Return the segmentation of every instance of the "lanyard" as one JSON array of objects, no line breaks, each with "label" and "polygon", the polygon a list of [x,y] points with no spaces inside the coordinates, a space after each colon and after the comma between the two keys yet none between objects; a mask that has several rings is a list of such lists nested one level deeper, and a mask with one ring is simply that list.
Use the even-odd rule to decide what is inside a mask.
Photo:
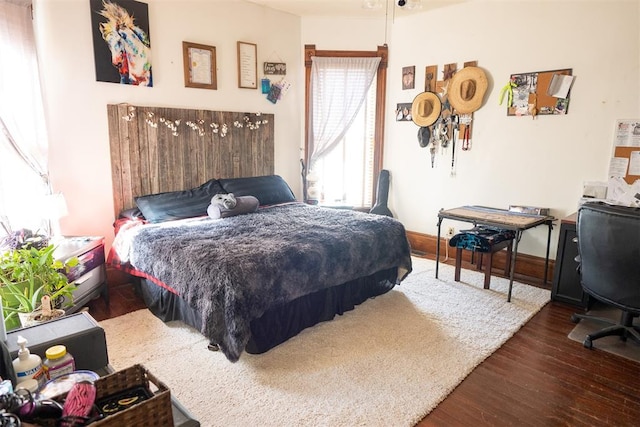
[{"label": "lanyard", "polygon": [[460,115],[460,124],[464,125],[462,140],[462,150],[467,151],[471,149],[470,140],[471,129],[472,115],[470,114]]},{"label": "lanyard", "polygon": [[456,134],[459,129],[459,115],[450,115],[451,125],[452,148],[451,171],[451,175],[455,175],[455,160],[456,138]]}]

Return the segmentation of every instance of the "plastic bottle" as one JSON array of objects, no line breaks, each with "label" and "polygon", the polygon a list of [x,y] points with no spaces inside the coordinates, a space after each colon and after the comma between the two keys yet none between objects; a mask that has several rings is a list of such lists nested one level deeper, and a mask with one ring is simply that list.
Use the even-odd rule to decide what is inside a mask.
[{"label": "plastic bottle", "polygon": [[17,343],[19,347],[18,353],[18,357],[13,360],[13,366],[16,376],[17,384],[33,378],[36,373],[42,368],[42,359],[37,354],[31,354],[28,348],[26,347],[27,341],[23,336],[18,336]]},{"label": "plastic bottle", "polygon": [[22,389],[27,390],[33,394],[35,395],[39,387],[39,382],[34,378],[33,378],[21,382],[17,384],[16,389],[16,391]]},{"label": "plastic bottle", "polygon": [[43,364],[47,379],[50,380],[58,377],[62,375],[69,374],[75,371],[75,361],[72,355],[68,353],[64,345],[55,345],[47,349],[45,353],[46,358]]}]

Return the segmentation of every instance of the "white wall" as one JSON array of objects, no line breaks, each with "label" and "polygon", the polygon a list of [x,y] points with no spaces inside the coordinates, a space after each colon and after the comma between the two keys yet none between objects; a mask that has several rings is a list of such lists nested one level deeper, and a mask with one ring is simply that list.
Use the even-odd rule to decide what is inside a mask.
[{"label": "white wall", "polygon": [[[70,214],[61,221],[61,231],[68,235],[105,235],[109,246],[113,236],[113,203],[106,104],[125,103],[148,106],[273,113],[275,117],[275,171],[288,181],[296,194],[300,195],[300,138],[302,122],[299,107],[304,102],[303,53],[300,43],[300,18],[242,1],[179,1],[149,0],[149,12],[154,88],[138,87],[96,81],[94,63],[89,0],[36,0],[34,5],[36,33],[45,98],[45,108],[50,139],[50,169],[54,190],[64,192]],[[263,77],[260,69],[265,61],[287,63],[287,79],[293,86],[285,98],[274,105],[259,90],[237,89],[236,41],[257,43],[259,78]],[[216,46],[218,90],[184,88],[182,40]]]},{"label": "white wall", "polygon": [[[391,172],[390,208],[409,230],[434,235],[437,231],[437,213],[440,209],[472,204],[500,207],[516,204],[550,207],[554,216],[561,218],[576,211],[583,181],[606,180],[612,147],[615,119],[640,117],[639,81],[640,9],[638,1],[489,1],[479,0],[394,19],[389,32],[389,70],[384,165]],[[483,107],[474,114],[472,150],[464,152],[457,149],[455,175],[451,175],[451,150],[437,156],[436,167],[431,169],[429,150],[419,146],[416,137],[418,126],[409,122],[396,122],[392,113],[397,103],[411,102],[424,86],[424,66],[438,65],[440,81],[444,64],[456,62],[459,66],[473,59],[487,72],[490,84]],[[513,73],[554,70],[571,67],[576,78],[571,94],[571,101],[567,116],[507,117],[505,106],[498,106],[499,92]],[[322,49],[373,49],[384,41],[384,30],[376,26],[319,17],[302,21],[302,42],[315,44]],[[544,257],[547,237],[546,226],[525,233],[520,248],[522,252]],[[401,68],[416,65],[416,90],[403,90],[401,86]],[[555,257],[558,226],[552,236],[551,258]],[[470,224],[446,223],[463,229]],[[335,38],[347,32],[348,38]]]}]

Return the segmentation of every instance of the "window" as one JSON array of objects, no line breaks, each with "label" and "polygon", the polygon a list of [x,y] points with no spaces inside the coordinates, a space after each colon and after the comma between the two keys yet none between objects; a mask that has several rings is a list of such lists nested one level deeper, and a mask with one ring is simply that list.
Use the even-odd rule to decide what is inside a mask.
[{"label": "window", "polygon": [[[328,205],[346,205],[367,210],[372,206],[377,177],[382,167],[382,158],[384,122],[384,94],[386,90],[386,67],[387,47],[383,46],[372,52],[352,51],[319,51],[310,45],[305,47],[306,69],[306,125],[305,164],[308,168],[304,188],[305,200],[315,200]],[[313,59],[322,64],[313,68]],[[332,114],[341,109],[345,111]]]},{"label": "window", "polygon": [[46,195],[50,193],[47,160],[48,146],[39,78],[31,10],[26,1],[15,4],[7,2],[0,2],[0,82],[0,239],[11,230],[15,231],[21,228],[28,228],[34,231],[43,231],[47,224],[46,209],[43,204]]}]

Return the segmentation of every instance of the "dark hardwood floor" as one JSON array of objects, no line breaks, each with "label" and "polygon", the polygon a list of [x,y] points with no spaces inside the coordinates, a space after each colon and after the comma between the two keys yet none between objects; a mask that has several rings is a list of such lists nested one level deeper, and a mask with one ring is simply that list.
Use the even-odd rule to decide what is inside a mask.
[{"label": "dark hardwood floor", "polygon": [[[575,326],[569,319],[576,309],[560,303],[550,302],[507,342],[474,370],[453,392],[419,423],[419,427],[434,426],[640,426],[640,364],[597,349],[589,350],[566,337]],[[110,306],[108,310],[102,298],[91,301],[89,307],[90,314],[98,321],[122,315],[145,307],[131,284],[122,282],[115,284],[110,281]],[[518,281],[527,281],[520,277]]]}]

